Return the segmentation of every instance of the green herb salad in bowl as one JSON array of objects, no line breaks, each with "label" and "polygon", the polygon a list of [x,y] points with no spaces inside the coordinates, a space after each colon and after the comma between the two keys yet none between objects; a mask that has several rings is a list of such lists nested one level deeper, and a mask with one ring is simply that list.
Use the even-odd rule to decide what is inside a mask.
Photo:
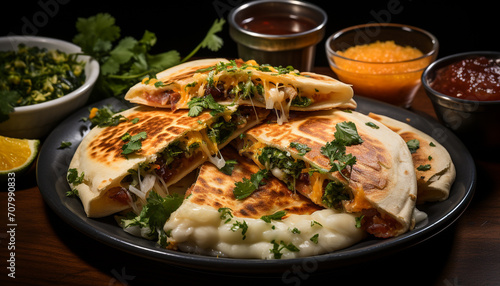
[{"label": "green herb salad in bowl", "polygon": [[0,38],[0,135],[19,138],[41,138],[48,134],[55,125],[61,120],[75,110],[85,105],[99,74],[99,63],[88,56],[81,55],[81,48],[71,43],[56,39],[34,36],[9,36]]}]

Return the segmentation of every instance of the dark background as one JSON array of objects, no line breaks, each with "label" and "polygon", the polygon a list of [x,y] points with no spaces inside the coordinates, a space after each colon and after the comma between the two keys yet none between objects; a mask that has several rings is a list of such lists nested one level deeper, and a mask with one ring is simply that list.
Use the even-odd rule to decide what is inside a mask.
[{"label": "dark background", "polygon": [[[77,33],[75,26],[77,18],[82,17],[86,18],[102,12],[107,12],[116,18],[116,23],[121,29],[121,35],[140,39],[145,30],[153,31],[159,40],[151,53],[158,53],[174,49],[181,53],[181,57],[187,55],[202,39],[215,19],[222,17],[226,19],[230,9],[249,1],[237,0],[218,0],[196,1],[192,0],[162,1],[115,1],[40,0],[36,1],[11,1],[7,10],[4,2],[0,17],[0,35],[35,35],[52,37],[70,41]],[[373,1],[325,1],[311,0],[310,2],[322,7],[329,16],[325,38],[338,30],[354,25],[370,22],[387,22],[408,24],[422,28],[434,34],[440,42],[439,57],[461,52],[476,50],[499,50],[499,35],[498,12],[493,6],[495,2],[477,1],[439,1],[395,0]],[[202,49],[196,56],[201,57],[213,57],[220,56],[230,58],[237,57],[236,45],[229,36],[229,26],[226,22],[223,31],[218,34],[224,38],[224,47],[217,53]],[[317,47],[316,66],[327,66],[323,40]]]}]

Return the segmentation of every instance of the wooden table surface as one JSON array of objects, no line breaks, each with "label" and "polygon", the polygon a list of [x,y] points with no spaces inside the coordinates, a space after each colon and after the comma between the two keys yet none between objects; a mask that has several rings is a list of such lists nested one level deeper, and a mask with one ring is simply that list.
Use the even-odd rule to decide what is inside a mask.
[{"label": "wooden table surface", "polygon": [[[359,285],[377,281],[392,285],[500,285],[500,180],[495,179],[500,173],[500,163],[475,159],[478,177],[475,195],[467,210],[456,222],[435,236],[413,247],[370,261],[343,268],[319,272],[298,270],[294,276],[270,275],[260,276],[222,275],[168,265],[126,253],[98,242],[75,230],[54,213],[43,200],[37,185],[34,167],[25,177],[16,179],[15,204],[16,225],[14,234],[9,231],[7,217],[8,195],[6,183],[2,183],[0,194],[0,285],[145,285],[146,283],[172,285],[178,281],[192,286],[196,283],[215,283],[219,285],[249,285],[254,284],[271,285],[305,285],[321,283],[355,283],[350,285]],[[410,109],[427,113],[436,117],[430,102],[421,88]],[[10,253],[11,245],[15,245],[15,278],[8,277]],[[324,67],[314,70],[319,73],[331,74],[329,68]]]}]

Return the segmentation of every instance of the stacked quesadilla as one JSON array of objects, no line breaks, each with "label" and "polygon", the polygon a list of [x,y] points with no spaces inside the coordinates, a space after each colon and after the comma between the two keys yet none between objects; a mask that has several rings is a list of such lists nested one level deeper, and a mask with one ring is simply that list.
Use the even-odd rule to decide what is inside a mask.
[{"label": "stacked quesadilla", "polygon": [[253,61],[242,62],[242,60],[230,61],[226,59],[207,59],[188,62],[157,74],[155,79],[146,79],[132,87],[125,96],[128,101],[151,106],[171,108],[173,110],[190,108],[190,102],[197,98],[201,98],[209,95],[221,104],[234,104],[272,109],[276,111],[280,123],[286,122],[290,110],[309,111],[330,109],[335,108],[352,109],[357,106],[352,98],[353,92],[351,87],[337,80],[326,76],[308,72],[301,73],[293,68],[273,67],[266,65],[260,65]]},{"label": "stacked quesadilla", "polygon": [[227,109],[223,112],[213,115],[206,111],[196,117],[190,117],[187,110],[174,111],[157,109],[145,106],[138,106],[116,114],[125,121],[113,126],[95,127],[86,135],[77,149],[69,167],[71,171],[82,177],[77,183],[70,181],[70,187],[77,190],[87,215],[91,217],[103,217],[130,208],[138,212],[144,203],[149,192],[153,189],[157,192],[164,195],[168,193],[168,186],[178,181],[207,160],[221,168],[226,164],[220,155],[219,150],[244,131],[255,125],[268,114],[268,110],[260,110],[256,113],[248,107],[235,110]]},{"label": "stacked quesadilla", "polygon": [[259,171],[259,167],[250,160],[242,157],[230,146],[221,151],[224,157],[235,162],[234,169],[228,173],[221,172],[213,164],[207,163],[202,165],[197,180],[188,190],[184,202],[170,217],[163,229],[169,234],[169,248],[178,249],[187,252],[222,257],[271,259],[276,258],[292,258],[316,255],[341,249],[360,241],[365,235],[361,229],[357,228],[355,215],[320,207],[301,195],[290,190],[283,182],[272,176],[267,177],[251,195],[244,199],[238,199],[235,193],[240,183]]},{"label": "stacked quesadilla", "polygon": [[[69,185],[78,192],[88,217],[102,217],[122,211],[133,210],[135,217],[122,225],[134,233],[145,233],[132,228],[147,228],[149,240],[153,232],[161,236],[162,246],[183,251],[216,256],[269,259],[302,257],[334,251],[356,243],[368,234],[380,238],[396,237],[412,229],[415,224],[416,204],[446,199],[455,177],[455,169],[447,150],[430,136],[404,123],[379,115],[365,115],[355,111],[356,106],[351,87],[332,78],[312,73],[302,73],[292,68],[273,67],[250,61],[219,59],[207,59],[185,63],[162,72],[131,87],[125,98],[138,106],[118,114],[124,119],[116,126],[94,127],[83,140],[70,163]],[[143,210],[150,212],[148,196],[153,192],[162,197],[170,197],[169,187],[193,172],[197,172],[180,205],[163,216],[165,220],[163,227],[149,225]]]}]

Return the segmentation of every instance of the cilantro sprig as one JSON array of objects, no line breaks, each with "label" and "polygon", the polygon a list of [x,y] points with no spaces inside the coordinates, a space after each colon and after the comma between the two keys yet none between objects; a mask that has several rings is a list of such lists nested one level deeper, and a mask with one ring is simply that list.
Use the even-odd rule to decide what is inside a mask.
[{"label": "cilantro sprig", "polygon": [[188,104],[189,109],[188,116],[192,117],[196,117],[200,115],[205,109],[209,109],[211,110],[210,115],[214,116],[225,111],[227,107],[216,102],[212,95],[208,95],[204,97],[196,97],[189,101]]},{"label": "cilantro sprig", "polygon": [[121,139],[126,142],[122,147],[122,152],[121,154],[126,156],[139,150],[142,148],[142,141],[146,139],[147,137],[147,133],[143,131],[138,133],[139,134],[131,135],[127,132],[127,133],[123,135]]},{"label": "cilantro sprig", "polygon": [[269,250],[273,255],[275,259],[281,259],[282,255],[283,255],[282,251],[285,249],[292,252],[298,252],[301,250],[292,243],[288,243],[288,244],[283,241],[280,241],[279,243],[274,240],[272,240],[271,243],[273,246],[273,248]]},{"label": "cilantro sprig", "polygon": [[265,184],[262,180],[268,177],[268,170],[262,169],[256,173],[251,175],[250,179],[244,178],[243,177],[243,181],[235,183],[235,188],[233,189],[233,193],[236,199],[241,200],[251,195],[255,191],[260,187],[258,186]]},{"label": "cilantro sprig", "polygon": [[76,23],[77,35],[73,38],[73,42],[82,48],[83,53],[92,57],[100,63],[100,76],[95,88],[98,92],[92,93],[109,97],[122,95],[129,87],[133,85],[144,76],[155,74],[160,71],[179,64],[188,60],[202,48],[207,48],[213,51],[220,49],[223,44],[223,40],[215,34],[222,30],[225,20],[220,18],[214,22],[201,42],[192,52],[182,59],[178,51],[172,50],[152,55],[150,51],[157,42],[156,34],[146,30],[139,40],[132,37],[122,37],[120,27],[116,25],[116,19],[107,13],[100,13],[88,18],[79,18]]},{"label": "cilantro sprig", "polygon": [[150,231],[147,235],[149,239],[156,239],[159,245],[165,247],[167,244],[167,236],[163,228],[166,221],[170,216],[183,202],[183,197],[176,194],[162,197],[154,191],[151,191],[148,196],[146,205],[142,208],[141,213],[137,216],[133,215],[133,213],[129,216],[121,220],[121,225],[124,229],[133,226],[138,226],[141,228],[149,228]]},{"label": "cilantro sprig", "polygon": [[300,143],[296,142],[291,142],[290,145],[291,148],[294,148],[298,150],[299,152],[299,154],[297,155],[303,156],[308,152],[312,150],[312,149],[305,144]]},{"label": "cilantro sprig", "polygon": [[286,210],[280,210],[282,211],[278,211],[270,215],[266,215],[261,217],[260,219],[261,219],[267,223],[271,223],[272,220],[280,220],[287,214]]},{"label": "cilantro sprig", "polygon": [[329,158],[331,167],[330,172],[338,171],[347,181],[348,179],[343,175],[342,171],[348,166],[353,166],[356,162],[356,157],[351,154],[346,154],[346,146],[361,144],[363,141],[359,135],[356,127],[354,123],[345,121],[336,124],[336,130],[334,134],[335,139],[327,144],[321,148],[321,153]]}]

